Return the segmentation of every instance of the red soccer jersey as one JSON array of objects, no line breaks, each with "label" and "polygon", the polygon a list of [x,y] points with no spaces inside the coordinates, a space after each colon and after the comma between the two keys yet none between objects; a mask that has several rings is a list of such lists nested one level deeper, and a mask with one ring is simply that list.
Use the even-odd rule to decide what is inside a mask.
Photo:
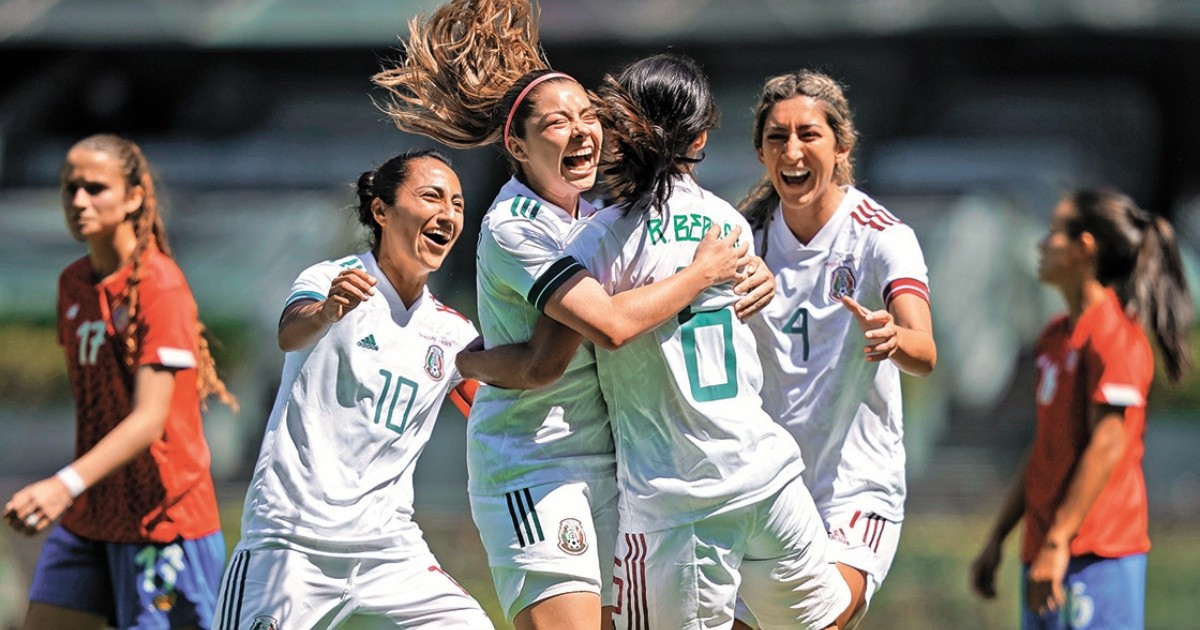
[{"label": "red soccer jersey", "polygon": [[1030,564],[1044,543],[1056,511],[1066,492],[1073,472],[1089,441],[1088,408],[1093,403],[1124,407],[1125,451],[1070,545],[1071,557],[1091,554],[1111,558],[1146,552],[1151,548],[1147,530],[1147,498],[1142,466],[1144,449],[1145,403],[1153,374],[1153,356],[1148,340],[1136,319],[1127,316],[1114,292],[1108,289],[1105,300],[1086,309],[1073,330],[1065,316],[1050,322],[1037,343],[1037,428],[1025,486],[1025,527],[1021,560]]},{"label": "red soccer jersey", "polygon": [[[194,539],[216,532],[220,527],[210,470],[210,454],[202,429],[196,379],[197,307],[183,274],[170,258],[151,246],[143,257],[137,317],[141,341],[135,365],[161,365],[176,369],[172,401],[162,437],[126,465],[84,492],[62,516],[63,527],[82,537],[107,542],[170,542],[179,537]],[[103,280],[95,279],[89,258],[85,257],[68,266],[60,276],[58,302],[58,338],[65,350],[77,415],[76,458],[92,448],[132,411],[134,374],[124,363],[127,353],[124,333],[129,324],[128,308],[122,298],[132,266],[128,265]]]}]

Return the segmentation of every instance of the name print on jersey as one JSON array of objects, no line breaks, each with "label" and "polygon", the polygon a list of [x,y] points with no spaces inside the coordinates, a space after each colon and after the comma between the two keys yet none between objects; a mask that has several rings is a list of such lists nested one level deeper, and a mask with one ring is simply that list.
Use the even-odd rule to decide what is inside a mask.
[{"label": "name print on jersey", "polygon": [[[647,221],[647,228],[652,245],[663,244],[673,241],[678,242],[699,242],[713,225],[713,221],[708,216],[697,214],[678,214],[664,218],[652,218]],[[726,223],[721,225],[721,237],[725,237],[733,228],[732,224]],[[669,220],[671,225],[671,232],[667,232],[667,224]],[[673,240],[667,237],[673,235]]]}]

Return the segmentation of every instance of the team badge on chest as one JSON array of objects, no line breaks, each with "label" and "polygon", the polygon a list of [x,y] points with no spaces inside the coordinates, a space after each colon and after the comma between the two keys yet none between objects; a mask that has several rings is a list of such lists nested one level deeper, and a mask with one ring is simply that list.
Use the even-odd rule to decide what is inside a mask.
[{"label": "team badge on chest", "polygon": [[124,331],[130,324],[129,310],[128,306],[124,304],[120,304],[113,309],[112,314],[112,320],[114,329],[118,331]]},{"label": "team badge on chest", "polygon": [[852,296],[856,287],[856,279],[852,265],[853,260],[848,258],[831,271],[829,282],[829,296],[835,302],[840,301],[843,296]]},{"label": "team badge on chest", "polygon": [[561,520],[560,525],[558,547],[565,552],[572,555],[582,555],[587,549],[587,545],[586,534],[582,524],[579,520],[571,518]]},{"label": "team badge on chest", "polygon": [[441,346],[435,344],[430,346],[425,357],[425,371],[428,376],[435,381],[439,381],[445,376],[444,367],[444,351]]}]

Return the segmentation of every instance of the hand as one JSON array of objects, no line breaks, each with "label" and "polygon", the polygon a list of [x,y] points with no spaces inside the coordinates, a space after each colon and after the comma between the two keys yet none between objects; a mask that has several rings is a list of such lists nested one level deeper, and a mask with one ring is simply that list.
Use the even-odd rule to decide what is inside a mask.
[{"label": "hand", "polygon": [[774,275],[759,256],[754,256],[743,270],[747,277],[735,287],[735,293],[743,296],[735,306],[735,314],[740,320],[745,321],[763,309],[775,297],[775,282]]},{"label": "hand", "polygon": [[1026,592],[1026,600],[1028,608],[1039,615],[1057,612],[1065,602],[1063,586],[1070,559],[1069,546],[1065,544],[1058,544],[1048,541],[1040,550],[1028,569]]},{"label": "hand", "polygon": [[335,323],[341,320],[345,315],[371,296],[375,294],[374,286],[378,280],[360,269],[346,269],[339,273],[333,280],[327,298],[322,304],[320,315],[327,324]]},{"label": "hand", "polygon": [[897,335],[898,329],[890,312],[885,310],[871,311],[867,309],[848,296],[843,296],[841,300],[844,306],[853,313],[866,340],[865,352],[867,360],[871,362],[878,362],[888,359],[897,351],[898,345]]},{"label": "hand", "polygon": [[4,519],[7,524],[19,533],[31,536],[44,530],[56,521],[72,502],[69,490],[57,477],[49,477],[25,487],[16,493],[6,505],[4,511]]},{"label": "hand", "polygon": [[971,586],[977,595],[986,599],[992,599],[996,598],[995,577],[1001,561],[1001,549],[999,544],[994,541],[990,541],[974,560],[970,566],[969,577]]},{"label": "hand", "polygon": [[742,281],[746,275],[742,270],[752,259],[748,255],[749,243],[737,244],[742,229],[737,225],[723,238],[719,236],[721,228],[714,224],[700,242],[695,252],[691,266],[697,267],[708,280],[710,286]]}]

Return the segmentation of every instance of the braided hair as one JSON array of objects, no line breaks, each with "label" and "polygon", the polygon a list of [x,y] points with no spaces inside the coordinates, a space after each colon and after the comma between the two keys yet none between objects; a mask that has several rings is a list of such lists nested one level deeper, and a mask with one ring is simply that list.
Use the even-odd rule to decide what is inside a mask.
[{"label": "braided hair", "polygon": [[[141,150],[134,142],[119,136],[108,134],[96,134],[77,142],[71,149],[86,149],[110,156],[119,160],[127,189],[139,187],[143,190],[143,199],[140,207],[129,216],[134,225],[136,244],[132,256],[132,268],[121,299],[127,307],[130,322],[124,333],[126,368],[131,372],[135,371],[137,357],[145,332],[139,319],[140,287],[144,254],[152,244],[168,257],[172,256],[160,210],[153,177],[149,164]],[[197,318],[197,387],[202,402],[213,395],[236,412],[238,408],[237,401],[217,374],[215,361],[211,354],[204,324]]]}]

